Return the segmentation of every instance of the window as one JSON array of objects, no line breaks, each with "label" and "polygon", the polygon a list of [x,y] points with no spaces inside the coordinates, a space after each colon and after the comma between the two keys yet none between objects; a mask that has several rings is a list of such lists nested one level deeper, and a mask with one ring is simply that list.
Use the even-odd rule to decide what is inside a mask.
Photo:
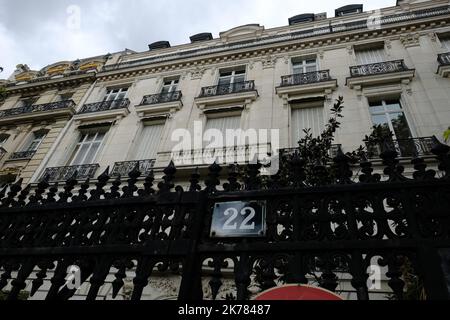
[{"label": "window", "polygon": [[356,59],[358,64],[363,65],[369,64],[378,63],[386,61],[386,59],[384,47],[372,47],[374,48],[356,49],[355,51]]},{"label": "window", "polygon": [[411,131],[407,120],[399,100],[381,100],[383,101],[370,102],[370,110],[372,121],[374,125],[381,125],[384,130],[391,132],[396,140],[409,139],[412,137]]},{"label": "window", "polygon": [[208,118],[206,123],[205,130],[206,131],[210,129],[214,129],[219,130],[222,134],[224,141],[220,142],[216,141],[216,143],[221,143],[225,146],[234,146],[236,143],[230,141],[226,141],[227,134],[226,130],[235,130],[240,129],[241,125],[241,115],[232,115],[234,116],[229,116],[213,118]]},{"label": "window", "polygon": [[163,131],[166,123],[153,122],[155,123],[149,123],[145,125],[138,140],[135,160],[151,160],[156,159],[157,153],[159,149],[161,142]]},{"label": "window", "polygon": [[28,97],[20,100],[17,107],[19,108],[21,107],[25,108],[30,107],[34,105],[38,99],[38,97]]},{"label": "window", "polygon": [[324,118],[324,110],[323,101],[315,101],[311,102],[302,102],[291,105],[292,112],[291,116],[292,138],[293,146],[298,146],[298,141],[305,137],[304,129],[311,129],[311,132],[314,137],[318,137],[323,131],[325,127]]},{"label": "window", "polygon": [[165,80],[164,83],[161,93],[163,94],[170,93],[177,91],[179,82],[179,79],[174,79],[172,80]]},{"label": "window", "polygon": [[24,147],[21,151],[24,152],[33,152],[37,151],[37,150],[46,136],[47,134],[47,132],[41,131],[37,132],[34,132],[32,135],[31,139]]},{"label": "window", "polygon": [[296,74],[300,74],[305,73],[314,72],[318,71],[317,60],[316,58],[293,58],[292,61],[293,73]]},{"label": "window", "polygon": [[82,134],[79,141],[76,146],[70,161],[70,165],[79,165],[92,164],[96,157],[100,149],[104,139],[106,135],[106,131],[102,131],[92,132],[87,132]]},{"label": "window", "polygon": [[4,147],[2,146],[8,141],[10,136],[6,134],[0,134],[0,147]]},{"label": "window", "polygon": [[71,100],[74,94],[75,93],[64,93],[66,94],[62,94],[58,95],[56,102],[66,101]]},{"label": "window", "polygon": [[122,88],[118,89],[108,89],[103,101],[115,101],[125,99],[127,95],[128,89],[129,88]]},{"label": "window", "polygon": [[450,51],[450,37],[447,37],[440,39],[440,41],[442,45],[442,46],[445,50]]},{"label": "window", "polygon": [[219,85],[224,85],[237,83],[244,82],[246,77],[246,73],[245,68],[238,68],[240,69],[228,70],[221,70],[220,73],[219,81]]}]

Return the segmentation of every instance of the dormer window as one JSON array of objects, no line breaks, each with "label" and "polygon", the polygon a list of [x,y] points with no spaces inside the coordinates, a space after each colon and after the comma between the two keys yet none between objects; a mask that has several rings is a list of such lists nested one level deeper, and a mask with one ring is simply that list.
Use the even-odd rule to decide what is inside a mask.
[{"label": "dormer window", "polygon": [[349,5],[336,9],[335,14],[336,17],[340,17],[350,15],[361,13],[363,12],[363,5],[361,4],[352,4],[354,5]]}]

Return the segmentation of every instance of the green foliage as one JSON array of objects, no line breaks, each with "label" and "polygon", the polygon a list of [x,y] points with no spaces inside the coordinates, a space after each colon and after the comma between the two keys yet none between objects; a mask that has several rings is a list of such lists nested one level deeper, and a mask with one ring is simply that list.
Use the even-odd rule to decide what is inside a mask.
[{"label": "green foliage", "polygon": [[445,142],[449,142],[450,140],[450,127],[444,132],[444,136]]}]

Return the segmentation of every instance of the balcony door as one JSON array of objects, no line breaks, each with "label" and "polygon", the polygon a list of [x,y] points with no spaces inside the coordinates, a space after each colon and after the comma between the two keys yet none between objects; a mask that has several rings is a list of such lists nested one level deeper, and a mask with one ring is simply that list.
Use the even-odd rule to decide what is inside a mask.
[{"label": "balcony door", "polygon": [[139,137],[137,141],[135,152],[135,160],[153,160],[157,158],[157,154],[159,150],[161,143],[163,131],[165,126],[165,122],[157,122],[155,123],[149,123],[145,124]]},{"label": "balcony door", "polygon": [[311,134],[315,137],[319,137],[325,128],[324,115],[324,105],[323,100],[317,100],[319,101],[293,103],[291,106],[291,119],[292,141],[293,147],[298,147],[298,142],[306,136],[304,129],[310,129]]},{"label": "balcony door", "polygon": [[72,166],[76,166],[93,164],[98,154],[106,135],[106,131],[98,131],[96,132],[92,132],[82,133],[82,134],[76,146],[71,158],[70,165]]},{"label": "balcony door", "polygon": [[31,154],[36,152],[42,143],[48,133],[45,131],[39,131],[37,132],[33,132],[32,135],[28,141],[24,146],[21,151],[22,152]]},{"label": "balcony door", "polygon": [[123,101],[127,96],[129,88],[119,88],[117,89],[108,89],[103,100],[103,102],[112,102],[110,108],[111,109],[119,108]]},{"label": "balcony door", "polygon": [[365,65],[384,62],[386,61],[386,56],[384,47],[372,47],[374,48],[362,49],[358,50],[357,48],[355,51],[356,59],[358,64],[361,65]]},{"label": "balcony door", "polygon": [[380,126],[386,133],[391,133],[394,141],[394,145],[400,155],[409,156],[413,154],[415,149],[412,132],[402,106],[399,100],[380,100],[382,101],[370,102],[370,112],[373,124],[376,126]]},{"label": "balcony door", "polygon": [[165,80],[164,83],[163,87],[161,91],[162,94],[167,94],[172,93],[178,90],[179,79],[174,79],[170,80]]}]

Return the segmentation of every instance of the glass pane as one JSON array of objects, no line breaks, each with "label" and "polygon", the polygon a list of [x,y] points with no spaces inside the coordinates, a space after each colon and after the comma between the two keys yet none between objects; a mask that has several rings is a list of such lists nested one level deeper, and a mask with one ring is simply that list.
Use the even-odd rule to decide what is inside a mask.
[{"label": "glass pane", "polygon": [[390,114],[392,125],[394,129],[396,137],[396,139],[407,139],[411,138],[411,134],[405,115],[402,113],[392,113],[394,114]]},{"label": "glass pane", "polygon": [[220,77],[228,77],[232,75],[232,74],[231,70],[230,72],[222,72],[220,73]]},{"label": "glass pane", "polygon": [[82,145],[81,148],[78,149],[77,147],[76,151],[77,153],[75,158],[73,162],[73,165],[79,165],[83,164],[83,160],[90,146],[91,145],[86,145]]},{"label": "glass pane", "polygon": [[383,115],[373,115],[372,117],[372,121],[374,125],[385,125],[389,128],[388,124],[388,120],[385,114],[381,114]]},{"label": "glass pane", "polygon": [[372,114],[379,113],[384,113],[384,109],[382,105],[375,105],[370,107],[370,111]]},{"label": "glass pane", "polygon": [[306,60],[306,63],[309,64],[316,64],[316,59],[310,59]]},{"label": "glass pane", "polygon": [[169,86],[164,86],[162,89],[161,93],[165,94],[166,93],[170,92],[170,88],[172,87]]},{"label": "glass pane", "polygon": [[102,133],[98,133],[97,137],[96,137],[95,141],[97,141],[101,142],[103,139],[105,135],[105,134],[103,131]]},{"label": "glass pane", "polygon": [[315,65],[311,66],[307,66],[306,68],[306,72],[313,72],[317,71],[317,66]]},{"label": "glass pane", "polygon": [[234,81],[234,83],[243,82],[245,81],[245,75],[238,75],[240,76],[235,76]]},{"label": "glass pane", "polygon": [[95,134],[89,134],[82,136],[86,139],[84,141],[85,143],[93,141],[93,140],[95,136]]},{"label": "glass pane", "polygon": [[93,146],[90,148],[84,161],[84,164],[92,164],[96,154],[99,148],[101,143],[99,142],[95,142],[91,145]]},{"label": "glass pane", "polygon": [[402,109],[400,103],[397,101],[386,101],[386,107],[387,111],[401,111]]},{"label": "glass pane", "polygon": [[293,73],[295,74],[299,74],[304,73],[304,69],[302,65],[297,65],[299,66],[294,66],[293,69]]},{"label": "glass pane", "polygon": [[241,75],[246,73],[245,69],[241,69],[243,70],[239,70],[235,71],[236,76],[237,75]]},{"label": "glass pane", "polygon": [[220,78],[219,81],[219,85],[226,85],[231,83],[231,78],[229,77],[225,78]]}]

